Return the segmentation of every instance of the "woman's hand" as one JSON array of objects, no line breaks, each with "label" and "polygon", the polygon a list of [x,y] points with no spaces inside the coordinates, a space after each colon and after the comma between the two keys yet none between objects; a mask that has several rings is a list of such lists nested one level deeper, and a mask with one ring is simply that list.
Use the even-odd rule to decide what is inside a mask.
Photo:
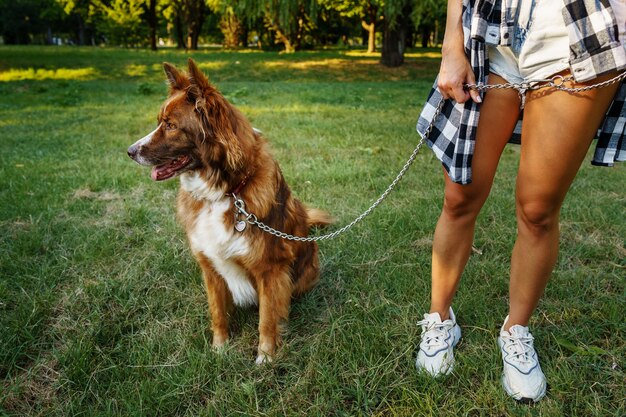
[{"label": "woman's hand", "polygon": [[474,102],[478,103],[482,102],[479,92],[475,90],[464,90],[464,84],[475,84],[475,79],[473,70],[464,52],[464,36],[462,22],[462,0],[448,0],[447,9],[446,26],[442,49],[442,59],[438,81],[438,88],[445,99],[451,98],[459,103],[463,103],[471,98]]},{"label": "woman's hand", "polygon": [[475,77],[471,66],[466,56],[462,47],[448,48],[442,48],[442,59],[438,81],[438,88],[445,99],[450,98],[459,103],[463,103],[471,98],[474,102],[478,103],[482,102],[479,92],[475,90],[464,90],[464,84],[475,84]]}]

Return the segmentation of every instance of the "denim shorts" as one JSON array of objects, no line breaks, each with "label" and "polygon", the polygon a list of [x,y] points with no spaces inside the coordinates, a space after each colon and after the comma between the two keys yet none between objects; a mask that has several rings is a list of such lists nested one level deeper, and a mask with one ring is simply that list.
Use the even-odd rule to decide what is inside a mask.
[{"label": "denim shorts", "polygon": [[[519,6],[517,10],[516,23],[511,46],[489,46],[488,50],[490,65],[490,72],[497,74],[509,82],[516,83],[527,82],[531,80],[544,79],[569,68],[569,38],[562,14],[563,2],[551,0],[519,0]],[[626,2],[622,0],[609,0],[617,20],[622,42],[626,47]]]}]

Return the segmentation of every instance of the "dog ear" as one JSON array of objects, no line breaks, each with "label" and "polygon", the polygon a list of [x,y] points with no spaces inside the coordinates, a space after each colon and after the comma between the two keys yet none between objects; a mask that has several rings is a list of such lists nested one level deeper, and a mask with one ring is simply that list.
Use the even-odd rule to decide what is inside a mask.
[{"label": "dog ear", "polygon": [[238,136],[241,132],[241,118],[239,114],[211,84],[193,60],[189,58],[188,62],[189,80],[190,85],[187,91],[187,99],[194,104],[197,110],[203,115],[204,121],[210,128],[216,139],[222,146],[225,152],[225,160],[227,168],[233,171],[239,171],[245,163],[245,159],[242,140]]},{"label": "dog ear", "polygon": [[225,160],[227,168],[234,172],[239,170],[244,166],[245,162],[244,152],[242,148],[244,144],[239,136],[243,132],[237,110],[231,107],[221,95],[217,94],[210,97],[206,104],[210,107],[210,114],[208,123],[217,141],[223,148],[225,152]]},{"label": "dog ear", "polygon": [[208,92],[213,89],[207,78],[198,67],[193,59],[189,58],[188,63],[189,79],[190,87],[188,90],[188,94],[190,101],[195,102],[200,98],[206,97]]},{"label": "dog ear", "polygon": [[189,86],[189,81],[185,75],[179,71],[171,64],[166,62],[163,63],[164,71],[168,79],[169,84],[170,88],[170,92],[178,90],[183,90]]}]

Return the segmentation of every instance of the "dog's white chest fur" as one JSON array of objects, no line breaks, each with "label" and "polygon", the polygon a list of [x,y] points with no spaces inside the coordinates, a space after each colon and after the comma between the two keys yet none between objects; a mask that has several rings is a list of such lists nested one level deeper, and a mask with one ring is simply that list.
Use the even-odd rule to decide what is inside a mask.
[{"label": "dog's white chest fur", "polygon": [[258,299],[257,294],[245,270],[232,259],[235,257],[248,255],[250,249],[249,244],[243,235],[231,228],[227,228],[224,224],[224,214],[232,211],[232,201],[221,191],[208,188],[205,182],[193,174],[183,174],[181,178],[181,183],[184,189],[189,192],[197,198],[201,197],[205,204],[198,216],[189,236],[192,249],[203,254],[212,262],[215,269],[224,279],[232,295],[234,304],[241,306],[257,304]]}]

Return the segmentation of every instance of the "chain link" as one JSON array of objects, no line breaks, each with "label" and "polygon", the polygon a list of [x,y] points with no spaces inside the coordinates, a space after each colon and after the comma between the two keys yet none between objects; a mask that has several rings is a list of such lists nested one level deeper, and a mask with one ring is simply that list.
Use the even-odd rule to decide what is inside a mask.
[{"label": "chain link", "polygon": [[492,89],[514,89],[518,91],[523,90],[535,90],[547,87],[552,87],[558,90],[572,93],[583,92],[598,88],[602,88],[623,80],[626,78],[626,72],[623,72],[612,78],[596,84],[587,85],[580,87],[566,87],[565,83],[574,79],[573,75],[567,76],[557,75],[547,79],[536,79],[521,83],[486,84],[466,84],[465,88],[479,91],[486,91]]},{"label": "chain link", "polygon": [[[431,122],[403,167],[389,186],[370,207],[348,224],[333,232],[324,235],[303,237],[289,234],[275,229],[259,220],[255,215],[246,211],[244,201],[234,194],[232,195],[237,212],[245,217],[246,222],[257,227],[267,233],[286,240],[302,242],[314,242],[332,239],[348,231],[365,218],[377,207],[382,203],[401,180],[415,160],[425,140],[433,130],[435,122],[442,111],[445,99],[441,99],[436,108]],[[529,90],[534,90],[546,87],[552,87],[558,90],[573,93],[582,92],[597,88],[601,88],[613,84],[626,78],[626,71],[610,79],[600,83],[581,87],[565,87],[564,83],[572,80],[574,76],[565,76],[557,75],[549,79],[530,80],[523,83],[510,83],[486,85],[482,84],[466,84],[465,88],[480,91],[494,89],[514,89],[519,92],[523,102],[523,93]]]}]

